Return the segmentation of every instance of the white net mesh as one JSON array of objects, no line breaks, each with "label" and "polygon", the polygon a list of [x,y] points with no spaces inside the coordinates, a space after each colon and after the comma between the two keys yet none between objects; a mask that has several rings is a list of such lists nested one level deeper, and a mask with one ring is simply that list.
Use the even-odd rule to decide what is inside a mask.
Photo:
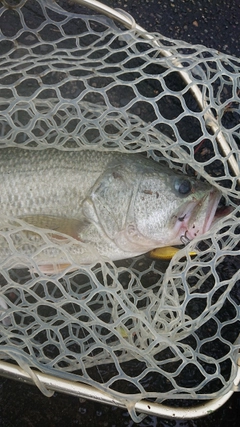
[{"label": "white net mesh", "polygon": [[[114,263],[103,263],[92,266],[77,265],[74,255],[82,245],[71,238],[60,243],[53,243],[50,232],[27,225],[22,219],[1,217],[0,227],[1,253],[1,358],[13,360],[30,372],[33,367],[60,377],[91,384],[123,400],[129,407],[142,398],[152,398],[158,401],[170,398],[207,399],[217,397],[231,389],[237,369],[239,322],[239,177],[235,174],[239,163],[239,86],[240,60],[215,51],[167,39],[155,33],[152,40],[143,39],[136,30],[123,30],[106,17],[86,14],[77,6],[63,1],[3,1],[0,11],[0,148],[16,146],[31,150],[45,149],[50,146],[63,150],[81,150],[85,148],[98,151],[145,152],[156,161],[163,160],[171,166],[192,175],[195,171],[221,190],[227,200],[233,207],[233,212],[219,222],[202,238],[198,237],[176,255],[170,263],[153,260],[145,256]],[[71,265],[63,272],[47,276],[39,270],[34,256],[41,251],[57,251],[65,254]],[[203,112],[193,94],[195,84],[202,91]],[[187,84],[178,73],[184,69],[191,81]],[[189,249],[198,252],[194,258],[189,257]],[[223,136],[227,144],[227,150],[220,144]]]}]

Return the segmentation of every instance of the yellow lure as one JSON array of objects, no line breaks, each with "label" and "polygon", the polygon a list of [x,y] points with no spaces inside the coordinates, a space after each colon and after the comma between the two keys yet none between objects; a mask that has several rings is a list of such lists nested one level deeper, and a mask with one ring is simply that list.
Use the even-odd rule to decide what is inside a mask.
[{"label": "yellow lure", "polygon": [[[149,254],[150,258],[158,260],[171,260],[173,257],[179,250],[178,248],[170,246],[167,247],[157,248],[149,252]],[[192,252],[194,251],[188,253],[191,256],[195,256],[196,254],[196,252]]]}]

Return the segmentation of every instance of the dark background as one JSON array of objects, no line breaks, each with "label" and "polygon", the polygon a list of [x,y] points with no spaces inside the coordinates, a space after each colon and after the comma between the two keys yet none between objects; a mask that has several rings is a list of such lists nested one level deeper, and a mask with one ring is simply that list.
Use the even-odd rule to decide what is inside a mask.
[{"label": "dark background", "polygon": [[[139,25],[151,32],[157,32],[174,39],[181,39],[193,44],[200,44],[240,57],[240,4],[239,0],[109,0],[105,0],[101,2],[112,7],[120,8],[131,14]],[[0,383],[0,427],[16,427],[20,426],[29,427],[99,426],[104,427],[137,426],[130,418],[127,411],[89,401],[81,402],[77,398],[57,393],[51,398],[44,397],[37,388],[1,378]],[[196,420],[166,420],[154,417],[147,417],[138,426],[142,427],[148,426],[157,427],[175,426],[180,427],[220,427],[224,426],[238,427],[240,418],[240,393],[234,393],[230,400],[220,409],[207,417]]]},{"label": "dark background", "polygon": [[163,35],[174,39],[183,40],[192,44],[204,44],[204,45],[238,57],[240,56],[240,4],[239,0],[105,0],[101,2],[115,8],[120,8],[126,11],[132,15],[137,23],[150,32],[157,32]]}]

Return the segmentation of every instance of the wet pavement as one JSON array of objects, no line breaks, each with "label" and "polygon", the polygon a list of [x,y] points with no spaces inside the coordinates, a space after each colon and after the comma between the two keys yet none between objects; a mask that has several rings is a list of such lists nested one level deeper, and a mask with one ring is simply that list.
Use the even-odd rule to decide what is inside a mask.
[{"label": "wet pavement", "polygon": [[[240,5],[238,0],[227,1],[223,0],[214,1],[210,0],[103,0],[105,4],[123,9],[131,14],[139,24],[149,31],[157,32],[174,39],[181,39],[194,44],[201,44],[240,57],[240,39],[239,35],[240,21]],[[0,427],[16,427],[20,426],[31,427],[47,426],[51,427],[76,426],[97,426],[108,427],[133,426],[137,425],[131,419],[127,411],[89,401],[81,401],[77,398],[57,393],[51,398],[44,397],[37,388],[2,378],[0,378]],[[240,394],[236,392],[225,405],[214,413],[204,418],[196,420],[166,420],[154,417],[146,417],[139,425],[140,427],[153,426],[161,427],[165,426],[188,427],[220,427],[225,426],[238,427],[240,417]]]},{"label": "wet pavement", "polygon": [[240,4],[238,0],[233,0],[229,1],[223,0],[126,0],[104,0],[104,3],[112,6],[121,8],[129,13],[135,18],[136,22],[150,32],[157,32],[167,37],[179,40],[183,40],[192,44],[201,44],[231,55],[240,56]]}]

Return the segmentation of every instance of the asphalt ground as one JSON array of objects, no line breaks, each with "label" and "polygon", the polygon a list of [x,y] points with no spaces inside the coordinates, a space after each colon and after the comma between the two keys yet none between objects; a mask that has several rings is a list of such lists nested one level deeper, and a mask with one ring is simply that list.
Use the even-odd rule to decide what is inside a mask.
[{"label": "asphalt ground", "polygon": [[209,47],[231,55],[240,56],[240,40],[239,35],[240,31],[239,27],[240,21],[240,2],[236,0],[136,0],[104,0],[103,3],[115,8],[117,7],[125,10],[133,16],[137,23],[150,32],[157,32],[167,37],[179,40],[183,40],[192,44],[202,44]]},{"label": "asphalt ground", "polygon": [[[104,0],[103,3],[112,7],[118,7],[130,13],[138,23],[150,32],[157,32],[174,39],[183,40],[193,44],[201,44],[238,57],[240,56],[240,39],[239,35],[240,13],[240,4],[238,0],[115,0]],[[137,426],[131,419],[127,411],[89,401],[81,401],[77,398],[57,393],[51,398],[45,397],[37,388],[13,381],[0,378],[0,427],[52,427],[93,426],[108,427]],[[148,426],[157,427],[173,426],[180,427],[217,427],[228,426],[235,427],[239,426],[240,412],[240,393],[234,393],[230,400],[216,412],[198,420],[169,420],[153,417],[147,417],[138,425],[142,427]]]}]

